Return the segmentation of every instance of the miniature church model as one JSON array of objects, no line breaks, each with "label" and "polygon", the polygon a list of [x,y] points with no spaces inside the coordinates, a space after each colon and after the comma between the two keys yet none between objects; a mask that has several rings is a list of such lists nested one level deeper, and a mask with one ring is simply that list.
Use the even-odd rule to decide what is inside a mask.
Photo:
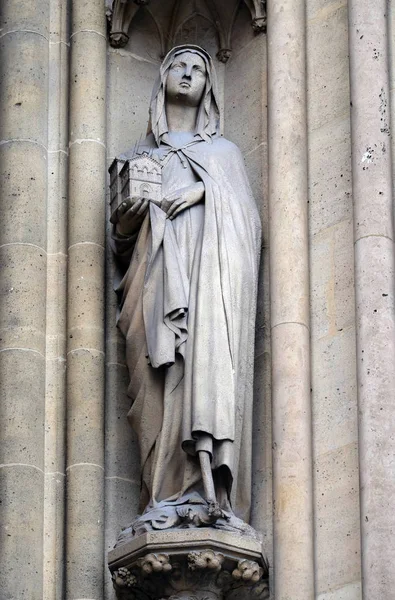
[{"label": "miniature church model", "polygon": [[112,211],[128,198],[135,197],[143,197],[148,198],[159,205],[162,199],[161,168],[160,163],[147,155],[143,154],[124,161],[119,159],[114,160],[110,168],[111,209]]}]

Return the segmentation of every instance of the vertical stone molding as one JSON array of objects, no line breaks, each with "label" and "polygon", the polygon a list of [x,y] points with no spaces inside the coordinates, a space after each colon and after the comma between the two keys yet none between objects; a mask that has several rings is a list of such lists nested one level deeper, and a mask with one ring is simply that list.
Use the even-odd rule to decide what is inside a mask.
[{"label": "vertical stone molding", "polygon": [[70,87],[70,105],[68,247],[67,350],[67,477],[66,596],[68,600],[89,599],[99,600],[103,597],[104,557],[104,380],[104,255],[106,155],[105,146],[106,48],[106,20],[103,0],[72,0]]},{"label": "vertical stone molding", "polygon": [[395,359],[394,254],[391,153],[387,13],[388,3],[384,0],[373,3],[366,0],[350,0],[349,5],[349,32],[352,106],[351,111],[354,212],[357,349],[361,525],[363,599],[392,598],[395,594],[395,547],[393,543],[393,532],[395,528],[395,482],[393,468],[395,445],[394,433],[395,421]]},{"label": "vertical stone molding", "polygon": [[33,0],[28,3],[16,0],[1,3],[0,14],[0,232],[0,419],[1,425],[0,442],[0,595],[5,598],[27,598],[38,600],[43,598],[43,536],[44,456],[46,286],[47,272],[46,234],[47,156],[48,135],[47,127],[49,0]]},{"label": "vertical stone molding", "polygon": [[273,477],[274,525],[274,597],[279,600],[313,600],[314,594],[312,495],[312,461],[311,438],[309,301],[309,267],[307,213],[307,143],[306,118],[305,3],[300,0],[269,0],[267,4],[268,20],[268,51],[269,195],[271,322],[272,344]]},{"label": "vertical stone molding", "polygon": [[48,127],[48,185],[47,230],[47,303],[46,326],[46,379],[45,402],[45,487],[44,510],[44,579],[43,600],[56,600],[63,597],[64,575],[65,443],[66,387],[66,303],[67,293],[66,286],[67,264],[67,175],[68,153],[68,112],[69,4],[69,0],[50,0],[49,62]]}]

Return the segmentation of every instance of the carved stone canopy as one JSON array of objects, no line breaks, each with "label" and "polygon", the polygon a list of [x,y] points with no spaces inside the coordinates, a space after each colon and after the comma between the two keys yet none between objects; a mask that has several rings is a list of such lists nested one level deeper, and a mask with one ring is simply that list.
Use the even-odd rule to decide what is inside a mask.
[{"label": "carved stone canopy", "polygon": [[232,49],[232,35],[233,27],[238,10],[243,3],[248,7],[252,19],[251,24],[256,34],[266,32],[266,0],[166,0],[166,13],[163,12],[163,0],[107,0],[107,13],[110,23],[110,31],[109,38],[111,46],[117,48],[126,46],[133,29],[133,20],[136,14],[142,10],[148,11],[155,23],[160,37],[161,49],[163,57],[177,42],[177,37],[181,28],[196,16],[200,17],[208,21],[216,31],[218,40],[218,46],[217,59],[226,64],[231,55]]}]

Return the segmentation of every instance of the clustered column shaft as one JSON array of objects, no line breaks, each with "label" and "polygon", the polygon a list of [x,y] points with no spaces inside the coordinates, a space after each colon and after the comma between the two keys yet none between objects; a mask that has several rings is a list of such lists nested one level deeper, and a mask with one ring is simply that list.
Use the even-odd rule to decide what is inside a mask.
[{"label": "clustered column shaft", "polygon": [[307,203],[307,151],[306,106],[305,3],[301,0],[269,0],[267,4],[268,23],[269,204],[272,365],[273,457],[274,545],[274,597],[278,600],[313,600],[314,594],[312,495],[312,457],[311,434],[309,302],[309,273]]},{"label": "clustered column shaft", "polygon": [[395,530],[395,489],[394,466],[395,444],[395,317],[394,294],[395,285],[393,211],[392,189],[387,18],[388,2],[380,0],[373,3],[366,0],[349,0],[349,23],[352,147],[355,260],[355,284],[357,331],[357,365],[358,389],[361,528],[363,599],[381,598],[386,599],[395,597],[395,547],[392,536]]},{"label": "clustered column shaft", "polygon": [[5,598],[28,598],[32,600],[43,600],[43,542],[45,386],[46,262],[47,141],[49,0],[33,0],[28,3],[10,0],[0,6],[0,26],[0,226],[0,420],[1,424],[0,457],[0,597]]},{"label": "clustered column shaft", "polygon": [[106,43],[106,24],[103,0],[73,0],[71,31],[69,178],[68,248],[68,286],[67,423],[67,473],[66,596],[68,600],[92,599],[99,600],[103,597],[104,557],[104,433],[103,429],[104,399],[104,258],[106,153],[105,147]]}]

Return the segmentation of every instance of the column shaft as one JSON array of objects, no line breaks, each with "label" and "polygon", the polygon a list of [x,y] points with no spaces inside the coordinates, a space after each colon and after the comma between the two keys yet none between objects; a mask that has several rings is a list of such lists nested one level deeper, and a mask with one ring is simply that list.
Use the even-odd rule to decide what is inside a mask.
[{"label": "column shaft", "polygon": [[312,460],[311,437],[309,308],[309,267],[307,213],[307,173],[305,7],[303,0],[268,0],[268,83],[270,266],[272,353],[273,468],[274,532],[274,597],[278,600],[312,600],[314,595],[312,496]]},{"label": "column shaft", "polygon": [[351,111],[355,254],[355,284],[357,323],[357,365],[358,387],[362,566],[363,597],[367,599],[378,598],[389,599],[395,596],[395,547],[393,543],[393,533],[395,529],[395,483],[394,472],[395,436],[395,319],[394,292],[395,286],[390,123],[387,18],[387,1],[382,0],[372,3],[366,0],[350,0],[349,5],[349,30],[352,107]]},{"label": "column shaft", "polygon": [[104,558],[104,377],[104,256],[106,156],[105,149],[106,43],[106,20],[103,0],[72,0],[70,92],[69,196],[68,231],[68,286],[67,423],[67,559],[66,566],[67,600],[88,599],[100,600],[103,596]]},{"label": "column shaft", "polygon": [[43,531],[44,463],[45,359],[46,271],[47,127],[49,0],[33,0],[26,4],[17,0],[9,0],[0,6],[0,215],[0,298],[0,522],[0,595],[4,598],[43,600]]},{"label": "column shaft", "polygon": [[68,153],[68,112],[69,0],[50,0],[49,64],[48,129],[48,190],[47,213],[47,294],[46,327],[46,380],[45,403],[45,488],[44,511],[44,579],[43,600],[57,600],[63,597],[64,589],[64,528],[65,506],[65,440],[66,418],[66,307],[67,289],[66,285],[67,265],[67,175]]}]

